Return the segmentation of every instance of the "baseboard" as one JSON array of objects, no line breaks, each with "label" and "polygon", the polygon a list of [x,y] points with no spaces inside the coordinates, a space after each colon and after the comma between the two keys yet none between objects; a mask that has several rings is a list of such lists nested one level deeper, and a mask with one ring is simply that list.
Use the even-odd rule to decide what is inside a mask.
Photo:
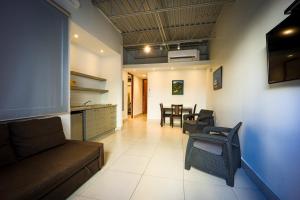
[{"label": "baseboard", "polygon": [[280,198],[268,187],[254,171],[247,163],[247,162],[242,159],[242,167],[245,171],[246,173],[250,178],[256,185],[264,195],[267,199],[274,200],[280,200]]},{"label": "baseboard", "polygon": [[141,113],[134,115],[133,118],[135,118],[143,115],[143,113]]}]

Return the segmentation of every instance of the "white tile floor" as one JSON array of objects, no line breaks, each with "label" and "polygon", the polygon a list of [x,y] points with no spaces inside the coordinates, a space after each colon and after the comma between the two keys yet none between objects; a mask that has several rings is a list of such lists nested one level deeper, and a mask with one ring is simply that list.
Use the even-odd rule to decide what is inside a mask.
[{"label": "white tile floor", "polygon": [[131,119],[126,122],[123,129],[99,141],[104,143],[105,156],[106,162],[104,168],[95,175],[73,194],[69,199],[82,200],[143,200],[247,200],[261,200],[265,198],[247,176],[243,170],[239,169],[235,176],[235,188],[228,187],[223,179],[208,174],[192,168],[189,171],[184,169],[184,159],[186,146],[188,138],[187,134],[182,134],[181,128],[177,127],[172,128],[167,125],[161,128],[158,121],[146,121],[145,117],[140,117],[133,120]]}]

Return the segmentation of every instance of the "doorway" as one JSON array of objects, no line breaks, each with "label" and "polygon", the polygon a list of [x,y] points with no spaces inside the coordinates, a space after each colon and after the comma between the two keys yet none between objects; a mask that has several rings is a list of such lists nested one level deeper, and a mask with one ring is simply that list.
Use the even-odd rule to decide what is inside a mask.
[{"label": "doorway", "polygon": [[143,104],[142,106],[143,110],[143,114],[147,114],[147,105],[148,89],[148,84],[147,79],[143,79],[143,101],[142,100]]},{"label": "doorway", "polygon": [[132,74],[128,73],[128,84],[127,88],[128,108],[127,113],[128,111],[128,116],[132,116],[130,117],[133,118],[133,92],[134,76]]}]

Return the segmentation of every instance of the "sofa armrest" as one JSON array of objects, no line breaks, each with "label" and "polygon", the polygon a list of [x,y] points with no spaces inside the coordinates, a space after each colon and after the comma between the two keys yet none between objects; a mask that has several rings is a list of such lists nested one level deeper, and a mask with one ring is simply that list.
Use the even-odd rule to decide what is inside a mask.
[{"label": "sofa armrest", "polygon": [[104,165],[104,144],[102,143],[87,141],[84,142],[87,143],[89,145],[98,145],[99,149],[99,168],[101,169]]},{"label": "sofa armrest", "polygon": [[104,160],[104,145],[102,142],[101,145],[99,148],[99,152],[100,156],[99,154],[100,158],[99,160],[99,164],[100,170],[104,165],[105,163],[104,162],[105,158]]},{"label": "sofa armrest", "polygon": [[75,143],[84,143],[85,145],[98,146],[99,152],[99,168],[101,169],[104,165],[104,144],[102,143],[94,142],[90,141],[86,141],[72,140],[67,140],[72,142]]}]

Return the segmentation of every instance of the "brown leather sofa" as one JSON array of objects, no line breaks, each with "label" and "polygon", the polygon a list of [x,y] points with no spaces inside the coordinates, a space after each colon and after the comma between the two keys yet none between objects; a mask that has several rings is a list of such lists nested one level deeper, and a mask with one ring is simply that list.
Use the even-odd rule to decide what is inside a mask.
[{"label": "brown leather sofa", "polygon": [[103,144],[92,142],[86,142],[70,140],[66,140],[64,134],[60,117],[53,117],[51,118],[26,120],[24,121],[11,122],[4,124],[0,124],[0,199],[31,199],[65,199],[71,194],[93,175],[100,170],[104,163],[104,159]]}]

